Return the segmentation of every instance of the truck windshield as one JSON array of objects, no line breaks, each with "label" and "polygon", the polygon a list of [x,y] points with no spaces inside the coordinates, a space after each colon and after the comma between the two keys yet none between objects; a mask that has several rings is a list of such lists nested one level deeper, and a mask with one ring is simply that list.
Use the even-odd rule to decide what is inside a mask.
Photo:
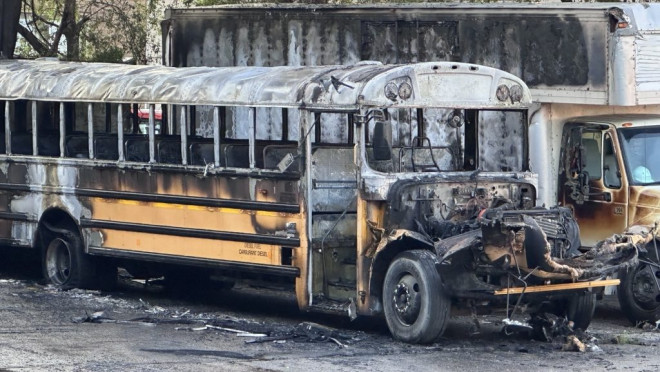
[{"label": "truck windshield", "polygon": [[619,130],[626,167],[629,178],[632,185],[639,185],[660,184],[660,163],[656,160],[660,158],[660,126],[652,126],[654,127],[634,128],[623,128]]}]

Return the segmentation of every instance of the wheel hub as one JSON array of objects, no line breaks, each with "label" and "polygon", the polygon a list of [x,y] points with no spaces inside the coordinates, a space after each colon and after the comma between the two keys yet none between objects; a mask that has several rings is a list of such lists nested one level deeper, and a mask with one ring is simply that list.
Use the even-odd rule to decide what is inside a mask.
[{"label": "wheel hub", "polygon": [[418,317],[421,305],[421,296],[419,292],[419,285],[416,279],[411,275],[405,275],[400,279],[393,292],[393,303],[398,317],[403,323],[408,325],[413,324]]},{"label": "wheel hub", "polygon": [[71,260],[70,247],[68,243],[61,239],[54,239],[49,245],[46,254],[46,268],[49,279],[56,285],[61,285],[66,283],[70,279],[72,265]]},{"label": "wheel hub", "polygon": [[658,284],[656,281],[656,273],[652,272],[651,267],[647,266],[643,269],[638,271],[635,275],[632,285],[632,291],[637,302],[644,307],[653,307],[657,306],[657,300],[660,293],[658,289]]},{"label": "wheel hub", "polygon": [[401,314],[405,313],[409,309],[410,301],[410,292],[407,286],[403,283],[399,283],[395,289],[395,294],[394,298],[396,310]]}]

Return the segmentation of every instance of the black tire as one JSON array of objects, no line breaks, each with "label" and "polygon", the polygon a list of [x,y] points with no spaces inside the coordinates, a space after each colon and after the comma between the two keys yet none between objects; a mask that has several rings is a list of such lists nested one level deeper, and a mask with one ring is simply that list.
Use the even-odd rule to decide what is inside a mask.
[{"label": "black tire", "polygon": [[660,282],[658,270],[641,262],[638,266],[629,270],[618,274],[621,282],[617,290],[617,295],[620,307],[625,316],[630,320],[632,324],[636,325],[640,322],[647,321],[654,322],[660,319],[660,293],[657,286]]},{"label": "black tire", "polygon": [[76,288],[89,289],[113,289],[116,283],[116,267],[88,255],[84,252],[82,240],[76,232],[66,231],[48,234],[42,253],[42,264],[43,274],[46,281],[64,290]]},{"label": "black tire", "polygon": [[446,326],[450,311],[450,300],[442,290],[441,278],[435,267],[436,256],[430,252],[422,250],[413,250],[400,253],[392,262],[388,269],[384,280],[382,300],[385,317],[389,330],[394,338],[409,343],[422,344],[431,343],[441,336]]},{"label": "black tire", "polygon": [[597,299],[596,298],[596,294],[591,292],[581,292],[568,298],[566,302],[566,311],[565,315],[568,320],[573,322],[573,328],[576,329],[587,330],[594,316]]}]

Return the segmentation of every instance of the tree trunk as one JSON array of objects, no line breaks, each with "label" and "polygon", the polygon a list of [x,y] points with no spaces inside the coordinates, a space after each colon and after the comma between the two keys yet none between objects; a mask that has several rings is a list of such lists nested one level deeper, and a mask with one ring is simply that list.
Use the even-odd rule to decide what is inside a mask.
[{"label": "tree trunk", "polygon": [[[80,60],[80,35],[81,27],[77,22],[77,0],[66,0],[63,11],[60,27],[67,42],[67,52],[66,59],[70,61],[76,61]],[[53,46],[57,49],[57,44]]]},{"label": "tree trunk", "polygon": [[16,42],[18,23],[20,18],[21,0],[0,0],[0,58],[12,58]]}]

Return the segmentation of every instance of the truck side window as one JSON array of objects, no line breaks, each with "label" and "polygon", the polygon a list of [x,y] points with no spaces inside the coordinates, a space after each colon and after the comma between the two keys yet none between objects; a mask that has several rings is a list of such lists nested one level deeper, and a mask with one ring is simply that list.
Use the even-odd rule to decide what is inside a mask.
[{"label": "truck side window", "polygon": [[610,134],[606,134],[604,139],[603,146],[603,167],[604,183],[606,187],[613,188],[621,188],[621,183],[620,174],[617,159],[614,150],[613,142]]},{"label": "truck side window", "polygon": [[582,135],[582,146],[584,153],[582,157],[583,164],[582,169],[588,173],[590,180],[596,180],[600,179],[602,175],[601,154],[601,147],[602,141],[601,132],[585,131]]}]

